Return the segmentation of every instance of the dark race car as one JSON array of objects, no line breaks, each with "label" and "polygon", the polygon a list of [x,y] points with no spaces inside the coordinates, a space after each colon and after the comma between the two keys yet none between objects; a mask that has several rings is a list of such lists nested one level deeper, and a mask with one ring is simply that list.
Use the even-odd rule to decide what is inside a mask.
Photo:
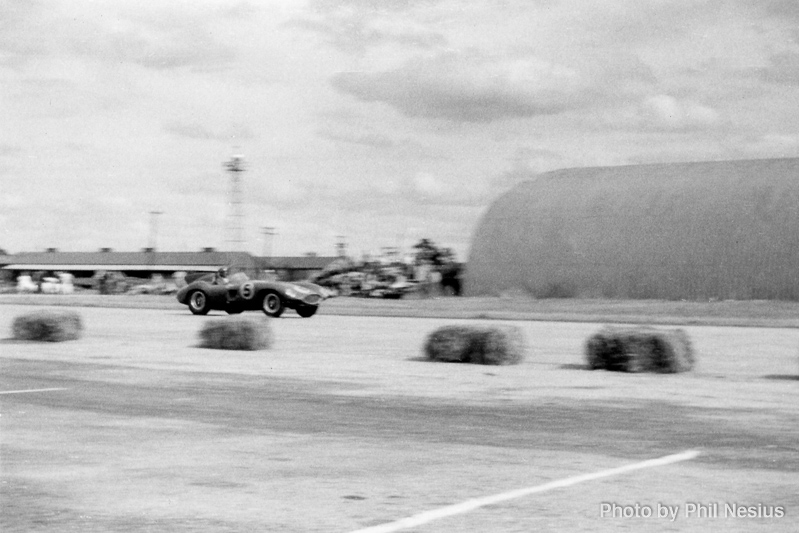
[{"label": "dark race car", "polygon": [[261,310],[269,317],[279,317],[286,308],[294,309],[300,316],[306,318],[314,315],[325,296],[321,288],[309,282],[288,282],[257,280],[249,280],[230,283],[226,278],[213,274],[209,274],[193,281],[178,291],[177,298],[180,303],[187,305],[194,315],[205,315],[211,310],[223,310],[230,314],[235,314],[250,310]]}]

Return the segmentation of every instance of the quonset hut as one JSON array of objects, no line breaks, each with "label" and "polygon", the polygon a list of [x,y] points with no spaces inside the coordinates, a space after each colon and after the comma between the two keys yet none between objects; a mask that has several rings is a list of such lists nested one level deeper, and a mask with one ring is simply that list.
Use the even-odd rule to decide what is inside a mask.
[{"label": "quonset hut", "polygon": [[654,298],[663,299],[799,299],[799,158],[565,169],[542,174],[513,188],[493,203],[475,229],[465,276],[465,290],[468,295],[495,295],[507,292],[523,292],[537,298],[558,297]]}]

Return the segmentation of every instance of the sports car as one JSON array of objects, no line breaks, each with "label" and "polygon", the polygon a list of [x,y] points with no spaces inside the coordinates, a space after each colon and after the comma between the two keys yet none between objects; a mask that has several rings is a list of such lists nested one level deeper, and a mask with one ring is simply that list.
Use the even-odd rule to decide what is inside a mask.
[{"label": "sports car", "polygon": [[249,280],[232,283],[213,274],[198,278],[179,290],[176,296],[180,303],[188,306],[190,311],[196,315],[205,315],[211,310],[221,310],[233,315],[248,310],[261,310],[269,317],[280,317],[286,308],[294,309],[300,316],[306,318],[314,315],[325,296],[320,287],[308,282],[288,282],[257,280]]}]

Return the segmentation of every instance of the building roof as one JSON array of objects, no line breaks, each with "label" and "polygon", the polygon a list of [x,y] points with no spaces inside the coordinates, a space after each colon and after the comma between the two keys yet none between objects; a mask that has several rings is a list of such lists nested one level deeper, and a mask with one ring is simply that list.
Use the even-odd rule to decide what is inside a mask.
[{"label": "building roof", "polygon": [[148,271],[157,270],[179,270],[212,271],[222,266],[235,266],[245,268],[257,268],[256,260],[249,254],[244,252],[223,252],[217,251],[183,252],[65,252],[51,251],[13,254],[7,257],[5,269],[14,270],[140,270]]},{"label": "building roof", "polygon": [[50,251],[46,252],[26,252],[0,257],[0,265],[7,270],[61,270],[84,271],[107,270],[134,271],[213,271],[222,266],[228,266],[248,269],[303,270],[320,270],[339,258],[335,257],[311,256],[254,257],[245,252],[202,251],[196,252],[120,252],[110,251],[88,252],[71,252]]},{"label": "building roof", "polygon": [[466,271],[465,292],[470,296],[519,292],[541,298],[572,296],[585,297],[678,299],[770,299],[799,300],[799,232],[799,158],[786,158],[568,169],[545,173],[518,185],[494,201],[482,217],[473,234]]}]

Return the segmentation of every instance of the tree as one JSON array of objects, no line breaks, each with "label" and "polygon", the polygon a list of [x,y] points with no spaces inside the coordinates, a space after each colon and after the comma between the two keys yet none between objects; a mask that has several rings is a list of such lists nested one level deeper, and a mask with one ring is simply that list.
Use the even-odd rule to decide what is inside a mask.
[{"label": "tree", "polygon": [[423,238],[412,247],[416,250],[415,259],[416,264],[427,262],[437,267],[441,267],[455,263],[456,260],[454,251],[450,248],[442,247],[438,247],[431,239]]},{"label": "tree", "polygon": [[414,246],[416,250],[415,260],[417,265],[426,263],[432,265],[432,269],[440,275],[440,282],[441,289],[455,295],[461,295],[461,265],[457,262],[455,254],[451,248],[437,246],[431,239],[423,238]]}]

